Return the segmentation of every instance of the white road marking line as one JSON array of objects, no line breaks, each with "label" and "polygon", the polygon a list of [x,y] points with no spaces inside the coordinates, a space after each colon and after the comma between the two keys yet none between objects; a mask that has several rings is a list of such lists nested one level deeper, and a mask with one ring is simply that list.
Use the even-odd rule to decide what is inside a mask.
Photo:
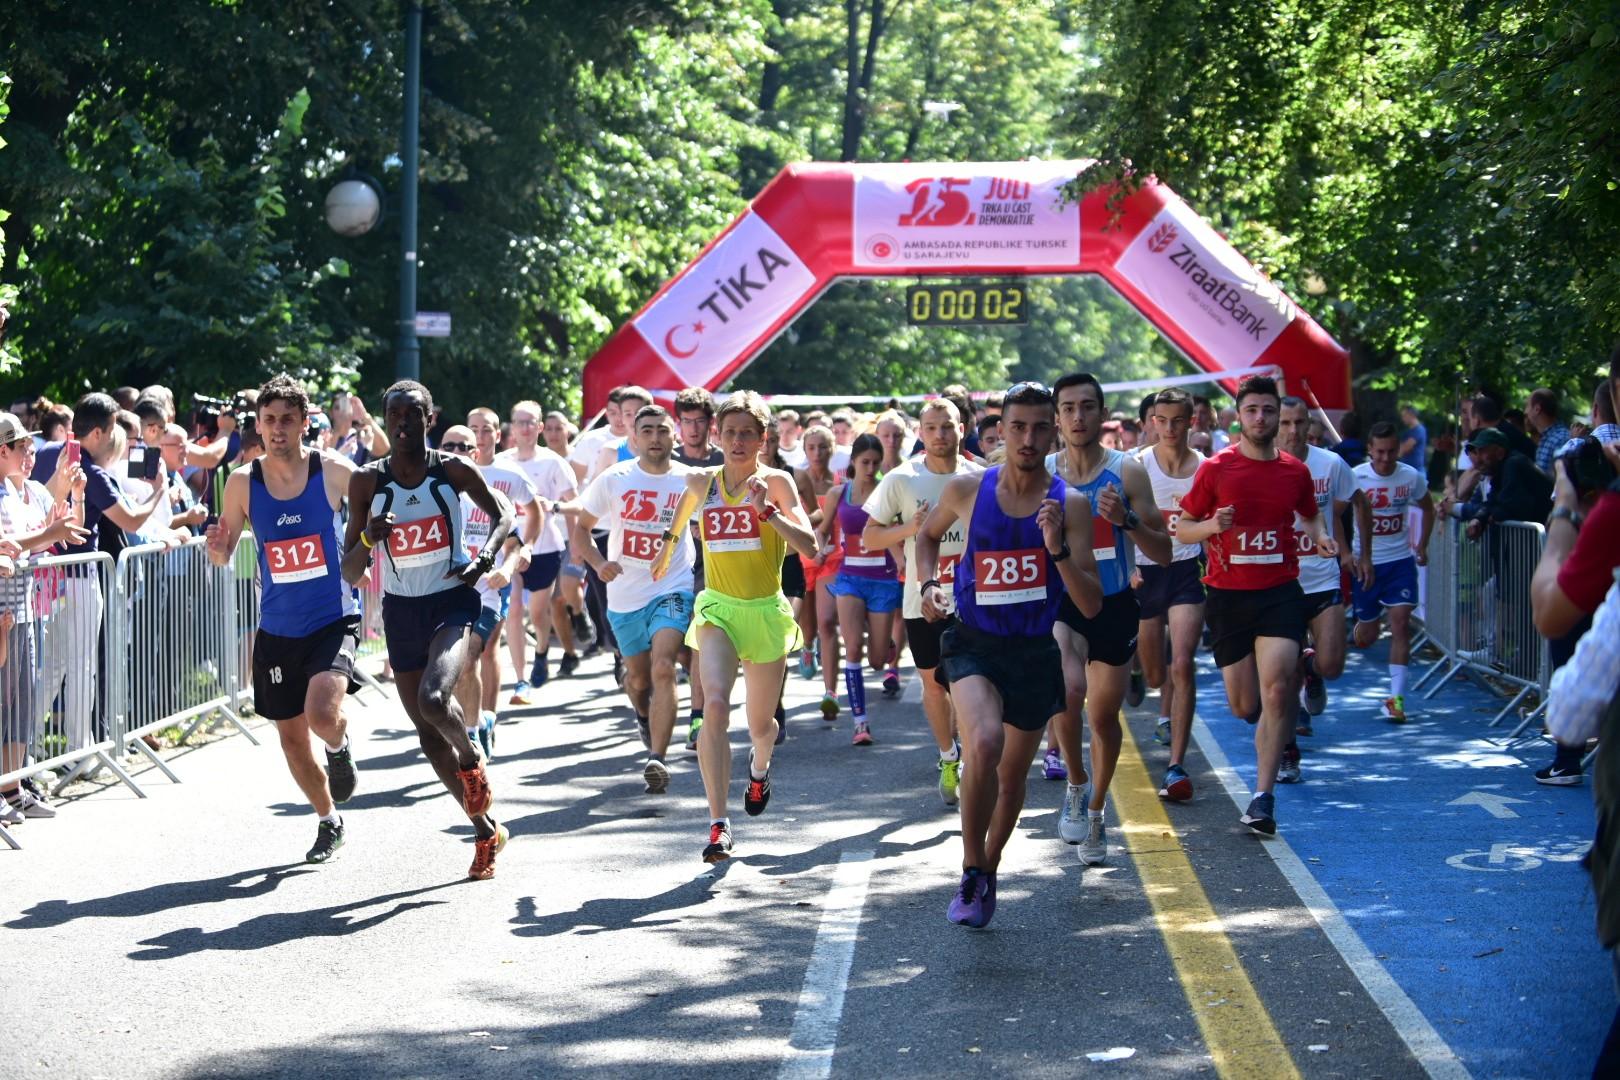
[{"label": "white road marking line", "polygon": [[833,882],[824,902],[823,911],[796,1010],[788,1050],[777,1076],[783,1080],[820,1080],[830,1075],[854,952],[872,868],[873,851],[845,852],[836,868]]},{"label": "white road marking line", "polygon": [[[1469,1080],[1471,1074],[1398,983],[1389,975],[1293,849],[1278,835],[1261,843],[1310,913],[1426,1073],[1435,1080]],[[1240,813],[1246,810],[1251,794],[1238,776],[1205,721],[1195,713],[1193,734],[1206,760]]]}]

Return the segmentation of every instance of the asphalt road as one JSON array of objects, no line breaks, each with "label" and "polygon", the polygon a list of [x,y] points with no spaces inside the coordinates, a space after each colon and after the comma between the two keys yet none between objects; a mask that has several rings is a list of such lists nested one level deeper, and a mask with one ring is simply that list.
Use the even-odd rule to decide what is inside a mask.
[{"label": "asphalt road", "polygon": [[[1194,749],[1195,802],[1161,809],[1150,791],[1166,752],[1152,742],[1152,700],[1129,721],[1144,767],[1123,767],[1110,808],[1110,864],[1086,869],[1055,834],[1062,787],[1031,774],[1028,804],[1000,872],[1000,908],[986,932],[951,926],[943,914],[961,864],[955,817],[938,800],[933,755],[910,672],[900,701],[871,697],[876,747],[852,748],[847,712],[835,726],[820,721],[819,682],[789,679],[790,737],[778,754],[768,814],[747,819],[735,779],[737,858],[714,869],[699,860],[707,825],[694,756],[676,750],[670,795],[642,794],[639,741],[603,658],[543,688],[534,707],[504,715],[491,774],[498,816],[514,834],[492,882],[466,882],[471,830],[432,775],[396,702],[369,691],[349,701],[362,787],[345,809],[348,845],[325,867],[301,863],[315,830],[264,721],[259,748],[238,736],[170,756],[182,785],[145,772],[146,801],[117,786],[60,804],[59,819],[22,826],[23,852],[0,852],[0,948],[9,968],[0,1061],[12,1077],[547,1076],[797,1076],[1070,1075],[1423,1076],[1424,1069],[1260,840],[1238,827],[1235,802]],[[1430,1062],[1435,1075],[1466,1075],[1444,1054]]]}]

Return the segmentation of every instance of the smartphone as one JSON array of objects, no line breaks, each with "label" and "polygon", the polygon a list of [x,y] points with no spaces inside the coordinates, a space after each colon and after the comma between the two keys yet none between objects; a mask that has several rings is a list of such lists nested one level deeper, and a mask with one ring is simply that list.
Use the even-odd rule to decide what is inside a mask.
[{"label": "smartphone", "polygon": [[148,481],[154,481],[158,478],[161,462],[161,453],[155,448],[149,446],[145,448],[144,479]]},{"label": "smartphone", "polygon": [[70,437],[64,445],[63,451],[67,456],[68,462],[72,465],[80,464],[81,460],[81,444],[76,438]]}]

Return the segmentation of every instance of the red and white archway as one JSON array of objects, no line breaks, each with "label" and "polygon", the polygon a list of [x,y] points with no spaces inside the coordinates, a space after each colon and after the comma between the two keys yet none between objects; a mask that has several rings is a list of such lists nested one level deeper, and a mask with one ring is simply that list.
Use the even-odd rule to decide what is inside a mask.
[{"label": "red and white archway", "polygon": [[1086,166],[1085,161],[987,163],[803,164],[786,167],[738,218],[608,340],[583,368],[585,414],[597,413],[612,386],[634,382],[663,395],[694,384],[716,390],[746,366],[831,284],[845,277],[906,276],[1004,277],[1094,273],[1103,277],[1200,368],[1215,374],[1263,365],[1280,367],[1291,393],[1308,388],[1328,411],[1350,407],[1348,353],[1166,186],[1150,181],[1123,201],[1116,220],[1105,190],[1065,204],[1060,190]]}]

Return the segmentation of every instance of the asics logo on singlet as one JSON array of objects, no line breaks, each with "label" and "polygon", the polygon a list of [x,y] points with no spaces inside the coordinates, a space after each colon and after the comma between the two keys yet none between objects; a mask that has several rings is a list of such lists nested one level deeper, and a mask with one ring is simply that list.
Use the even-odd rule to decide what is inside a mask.
[{"label": "asics logo on singlet", "polygon": [[405,505],[410,506],[419,505],[419,500],[415,494],[411,494],[406,501]]},{"label": "asics logo on singlet", "polygon": [[293,524],[301,524],[302,518],[301,514],[281,514],[276,522],[277,527]]}]

